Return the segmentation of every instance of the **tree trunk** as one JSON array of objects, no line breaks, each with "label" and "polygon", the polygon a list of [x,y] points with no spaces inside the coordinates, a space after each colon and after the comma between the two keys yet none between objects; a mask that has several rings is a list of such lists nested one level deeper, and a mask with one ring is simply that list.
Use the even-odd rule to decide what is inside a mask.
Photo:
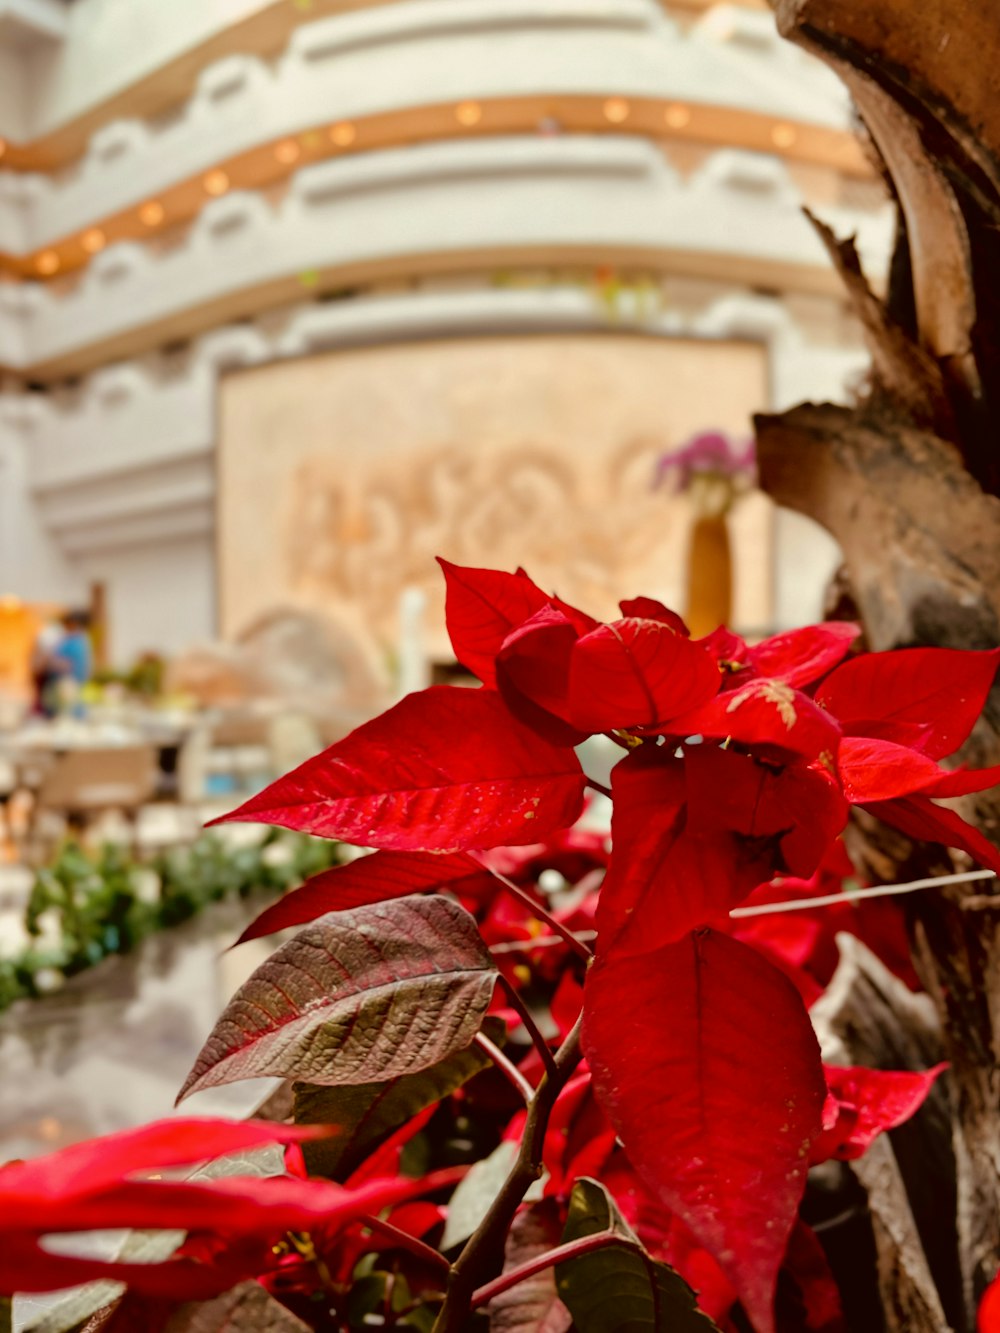
[{"label": "tree trunk", "polygon": [[[925,643],[978,650],[1000,644],[1000,7],[988,0],[772,0],[783,34],[823,59],[840,75],[853,96],[898,214],[897,241],[885,298],[874,295],[852,246],[816,222],[868,342],[873,364],[870,392],[854,409],[810,404],[756,421],[762,484],[777,502],[819,520],[841,544],[850,587],[872,649]],[[931,1248],[950,1242],[961,1272],[960,1293],[940,1292],[951,1325],[973,1333],[977,1300],[1000,1266],[1000,897],[973,887],[914,895],[911,910],[915,959],[938,1012],[951,1071],[952,1130],[958,1219],[941,1216]],[[873,870],[883,876],[948,868],[942,853],[868,826],[860,843]],[[976,764],[1000,764],[1000,696],[996,691],[962,758]],[[994,791],[967,800],[962,812],[1000,843],[1000,795]],[[889,1329],[907,1329],[889,1263],[882,1287]],[[871,1173],[872,1190],[899,1184],[888,1167]],[[882,1260],[896,1242],[889,1225],[879,1237]]]}]

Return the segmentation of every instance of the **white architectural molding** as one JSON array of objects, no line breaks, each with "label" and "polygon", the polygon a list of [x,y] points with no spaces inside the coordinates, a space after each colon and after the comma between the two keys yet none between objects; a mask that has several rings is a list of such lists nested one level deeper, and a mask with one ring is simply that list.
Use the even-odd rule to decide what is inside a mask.
[{"label": "white architectural molding", "polygon": [[[648,264],[672,252],[816,270],[827,263],[822,247],[800,211],[801,196],[777,159],[722,150],[684,181],[652,142],[623,136],[501,139],[454,141],[331,160],[299,171],[281,200],[272,205],[261,195],[232,194],[208,205],[188,231],[160,253],[134,242],[110,246],[76,280],[0,289],[0,354],[11,369],[41,368],[45,374],[86,354],[93,365],[105,355],[100,348],[195,313],[307,272],[380,272],[408,274],[461,260],[466,269],[491,266],[491,254],[517,252],[555,256],[602,252]],[[858,231],[862,256],[879,272],[888,254],[890,217],[827,208],[824,213],[838,231]]]},{"label": "white architectural molding", "polygon": [[[849,129],[848,101],[836,78],[814,61],[804,68],[793,52],[784,60],[769,45],[723,42],[710,27],[678,28],[654,0],[403,0],[399,3],[325,19],[297,29],[285,54],[274,64],[250,56],[229,56],[205,69],[193,97],[161,126],[132,120],[107,124],[93,137],[88,154],[72,168],[53,176],[36,176],[31,196],[14,205],[0,196],[0,246],[19,255],[43,248],[260,144],[301,133],[314,126],[453,101],[570,95],[672,98],[693,103],[722,99],[725,106],[842,130]],[[739,14],[774,26],[769,16],[737,9]],[[16,225],[4,216],[16,207],[20,220]]]}]

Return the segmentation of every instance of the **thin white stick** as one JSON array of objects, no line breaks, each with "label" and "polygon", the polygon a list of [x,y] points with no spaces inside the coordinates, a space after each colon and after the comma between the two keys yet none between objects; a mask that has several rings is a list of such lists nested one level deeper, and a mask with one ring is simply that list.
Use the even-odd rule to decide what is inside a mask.
[{"label": "thin white stick", "polygon": [[741,918],[801,910],[843,903],[851,904],[864,899],[900,895],[938,886],[958,884],[997,878],[995,872],[988,870],[981,870],[940,877],[922,879],[902,884],[893,884],[863,888],[853,891],[779,903],[754,905],[732,909],[729,914],[731,918]]}]

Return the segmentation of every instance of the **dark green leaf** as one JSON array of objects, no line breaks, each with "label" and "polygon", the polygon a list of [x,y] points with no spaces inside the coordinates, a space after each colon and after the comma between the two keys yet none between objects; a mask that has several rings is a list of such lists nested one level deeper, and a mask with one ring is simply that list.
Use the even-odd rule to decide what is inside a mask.
[{"label": "dark green leaf", "polygon": [[11,1333],[12,1329],[12,1303],[8,1298],[0,1297],[0,1333]]},{"label": "dark green leaf", "polygon": [[[298,1083],[294,1084],[294,1120],[296,1124],[336,1124],[343,1130],[337,1136],[302,1145],[309,1173],[343,1181],[386,1136],[424,1109],[444,1099],[492,1062],[476,1045],[451,1055],[432,1068],[386,1081],[334,1088]],[[483,1033],[494,1043],[502,1042],[504,1030],[502,1020],[487,1018]]]},{"label": "dark green leaf", "polygon": [[428,1068],[472,1044],[489,1003],[497,973],[471,915],[450,899],[413,896],[324,916],[276,951],[248,980],[225,1009],[181,1091],[178,1101],[196,1090],[264,1075],[295,1078],[323,1086],[357,1085],[391,1078]]},{"label": "dark green leaf", "polygon": [[563,1237],[563,1243],[610,1231],[623,1242],[562,1262],[555,1271],[558,1294],[572,1314],[577,1333],[711,1333],[717,1326],[697,1308],[695,1293],[673,1268],[650,1257],[622,1217],[610,1193],[595,1180],[578,1179],[571,1195],[569,1214]]},{"label": "dark green leaf", "polygon": [[[571,1315],[557,1294],[554,1270],[549,1267],[495,1297],[489,1307],[490,1333],[567,1333],[572,1324]],[[504,1273],[519,1267],[555,1248],[560,1242],[562,1229],[560,1209],[556,1200],[550,1198],[535,1203],[518,1214],[509,1232],[505,1249]]]}]

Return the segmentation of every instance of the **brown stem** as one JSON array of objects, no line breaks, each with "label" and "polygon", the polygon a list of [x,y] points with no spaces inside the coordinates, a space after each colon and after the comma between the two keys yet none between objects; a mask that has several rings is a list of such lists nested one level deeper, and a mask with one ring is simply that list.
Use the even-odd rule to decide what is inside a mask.
[{"label": "brown stem", "polygon": [[543,1144],[551,1111],[560,1093],[581,1060],[580,1039],[581,1017],[554,1058],[555,1074],[545,1075],[531,1102],[517,1158],[504,1184],[485,1217],[451,1268],[446,1299],[431,1333],[465,1333],[475,1295],[483,1269],[501,1253],[513,1218],[528,1188],[541,1177]]},{"label": "brown stem", "polygon": [[538,919],[545,922],[552,932],[560,936],[578,956],[588,963],[593,956],[592,950],[585,944],[567,927],[560,922],[527,891],[519,886],[513,881],[484,862],[484,867],[520,902]]},{"label": "brown stem", "polygon": [[554,1058],[548,1044],[536,1024],[527,1006],[521,997],[512,981],[501,973],[500,981],[508,995],[511,1004],[520,1018],[540,1057],[547,1072],[551,1075],[556,1073]]},{"label": "brown stem", "polygon": [[610,799],[613,799],[613,794],[611,788],[591,778],[587,778],[587,786]]},{"label": "brown stem", "polygon": [[527,1106],[531,1104],[535,1089],[508,1057],[491,1041],[481,1032],[474,1038],[474,1043],[485,1053],[523,1098]]},{"label": "brown stem", "polygon": [[373,1215],[365,1215],[359,1219],[360,1223],[370,1230],[384,1235],[400,1247],[406,1249],[430,1265],[447,1272],[449,1268],[447,1260],[437,1251],[417,1238],[410,1235],[396,1226]]},{"label": "brown stem", "polygon": [[491,1282],[479,1288],[474,1294],[472,1301],[473,1308],[478,1308],[512,1287],[546,1269],[571,1259],[614,1245],[641,1253],[639,1247],[622,1235],[609,1231],[605,1231],[577,1239],[556,1247],[516,1268],[502,1274]]}]

